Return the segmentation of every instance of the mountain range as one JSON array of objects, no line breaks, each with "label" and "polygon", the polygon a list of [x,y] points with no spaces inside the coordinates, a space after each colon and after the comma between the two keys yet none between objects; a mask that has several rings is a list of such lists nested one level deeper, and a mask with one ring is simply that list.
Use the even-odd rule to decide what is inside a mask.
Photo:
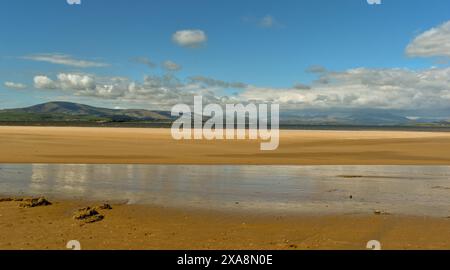
[{"label": "mountain range", "polygon": [[[68,125],[72,124],[83,123],[97,124],[100,123],[160,123],[169,124],[175,120],[169,111],[158,111],[139,109],[112,109],[96,107],[82,104],[67,102],[50,102],[25,108],[9,109],[0,110],[0,122],[5,123],[37,123],[41,124],[50,123],[64,123]],[[362,109],[342,110],[302,110],[280,111],[280,125],[290,126],[303,125],[330,125],[337,126],[341,125],[370,126],[402,126],[407,125],[442,124],[447,125],[448,121],[423,120],[411,119],[399,113],[394,113],[386,110],[366,109]]]},{"label": "mountain range", "polygon": [[173,121],[169,111],[152,111],[140,109],[112,109],[95,107],[82,104],[67,102],[49,102],[46,103],[24,108],[10,109],[0,110],[0,121],[5,122],[141,122],[145,121],[154,122],[162,122]]}]

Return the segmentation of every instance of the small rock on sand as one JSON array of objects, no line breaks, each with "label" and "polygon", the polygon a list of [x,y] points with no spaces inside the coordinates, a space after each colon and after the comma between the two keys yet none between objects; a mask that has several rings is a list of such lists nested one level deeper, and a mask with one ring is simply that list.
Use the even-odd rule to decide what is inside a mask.
[{"label": "small rock on sand", "polygon": [[82,208],[76,211],[73,217],[74,219],[82,221],[85,223],[92,223],[100,221],[104,219],[104,216],[99,213],[95,208],[87,207],[86,208]]},{"label": "small rock on sand", "polygon": [[19,206],[23,208],[31,208],[35,207],[52,205],[53,204],[46,199],[47,198],[41,197],[39,198],[35,198],[19,200],[17,201],[22,201],[22,202]]}]

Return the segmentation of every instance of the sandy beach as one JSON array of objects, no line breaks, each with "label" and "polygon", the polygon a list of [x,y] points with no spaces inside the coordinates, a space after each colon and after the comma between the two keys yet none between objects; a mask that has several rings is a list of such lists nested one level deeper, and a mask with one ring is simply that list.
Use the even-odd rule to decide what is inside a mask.
[{"label": "sandy beach", "polygon": [[19,202],[0,202],[0,249],[66,249],[66,243],[71,240],[79,240],[82,249],[162,249],[166,250],[181,249],[224,249],[228,250],[241,249],[297,250],[314,249],[351,249],[364,250],[368,241],[377,240],[381,242],[383,249],[450,249],[450,218],[428,218],[382,215],[301,216],[240,214],[209,211],[198,211],[149,206],[129,205],[112,205],[113,209],[100,211],[106,217],[100,222],[87,224],[73,219],[73,214],[78,208],[99,204],[94,202],[59,201],[52,205],[33,208],[18,208]]},{"label": "sandy beach", "polygon": [[46,127],[0,127],[0,163],[27,163],[118,164],[234,164],[311,165],[450,165],[450,133],[428,132],[366,131],[280,131],[280,147],[275,151],[260,151],[260,141],[225,141],[189,140],[177,141],[171,138],[170,129],[108,128]]},{"label": "sandy beach", "polygon": [[[20,208],[18,202],[10,201],[0,202],[0,249],[66,249],[66,243],[70,240],[79,240],[83,249],[366,249],[367,241],[376,240],[381,241],[383,249],[450,249],[450,219],[445,217],[410,216],[393,214],[350,214],[300,215],[284,213],[261,213],[174,208],[158,205],[142,205],[112,204],[113,209],[100,211],[105,219],[91,224],[86,224],[72,218],[77,209],[100,204],[81,200],[52,200],[53,205],[31,208]],[[450,165],[450,133],[426,132],[364,131],[281,131],[280,146],[278,150],[270,152],[260,152],[258,141],[174,141],[168,129],[96,128],[48,127],[0,127],[0,163],[131,164],[172,164],[309,165]]]}]

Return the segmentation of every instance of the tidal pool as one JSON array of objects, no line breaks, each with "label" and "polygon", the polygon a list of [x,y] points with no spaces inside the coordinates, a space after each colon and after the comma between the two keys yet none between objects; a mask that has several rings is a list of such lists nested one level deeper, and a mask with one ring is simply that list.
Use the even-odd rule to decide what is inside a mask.
[{"label": "tidal pool", "polygon": [[5,196],[32,196],[43,195],[52,198],[125,202],[131,204],[147,204],[168,206],[240,211],[277,212],[292,212],[306,214],[343,214],[372,213],[376,210],[394,214],[450,217],[450,166],[307,166],[187,165],[107,165],[33,164],[0,164],[0,195]]}]

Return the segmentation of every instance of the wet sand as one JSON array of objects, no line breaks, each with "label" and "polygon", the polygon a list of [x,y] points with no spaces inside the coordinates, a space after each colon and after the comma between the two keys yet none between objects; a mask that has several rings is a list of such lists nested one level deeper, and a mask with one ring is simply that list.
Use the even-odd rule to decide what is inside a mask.
[{"label": "wet sand", "polygon": [[176,209],[152,206],[132,205],[112,205],[113,209],[101,211],[105,216],[104,220],[89,225],[73,219],[73,214],[78,208],[97,204],[88,202],[60,201],[52,205],[33,208],[19,208],[17,202],[0,202],[0,249],[66,249],[66,243],[71,240],[79,240],[82,249],[162,249],[166,250],[179,249],[273,249],[365,249],[368,241],[377,240],[381,242],[383,249],[450,249],[450,218],[426,218],[388,215],[316,215],[302,216],[241,214],[221,212]]},{"label": "wet sand", "polygon": [[367,214],[377,210],[387,211],[392,214],[443,217],[450,216],[450,166],[395,166],[353,165],[325,166],[212,165],[190,165],[70,164],[0,164],[0,196],[44,196],[67,200],[75,199],[93,201],[112,200],[126,202],[130,204],[147,204],[168,207],[183,207],[193,209],[199,209],[259,212],[271,212],[299,214]]},{"label": "wet sand", "polygon": [[195,141],[191,140],[177,141],[173,140],[168,129],[110,128],[46,127],[0,127],[0,163],[55,163],[92,164],[227,164],[294,165],[450,165],[450,133],[438,132],[363,131],[281,131],[280,146],[276,151],[260,151],[260,141]]}]

